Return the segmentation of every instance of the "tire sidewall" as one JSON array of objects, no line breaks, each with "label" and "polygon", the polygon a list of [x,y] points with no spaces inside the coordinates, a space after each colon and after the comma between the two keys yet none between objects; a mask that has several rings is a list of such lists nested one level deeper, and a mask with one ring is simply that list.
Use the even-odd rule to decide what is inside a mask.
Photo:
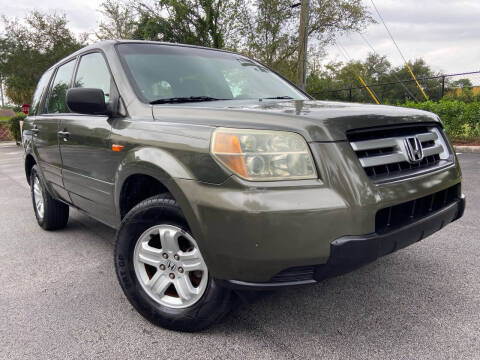
[{"label": "tire sidewall", "polygon": [[115,251],[115,265],[119,281],[125,294],[136,310],[153,323],[170,329],[186,331],[195,331],[200,330],[216,320],[211,315],[218,312],[219,302],[225,302],[224,298],[229,296],[229,292],[218,285],[210,276],[205,291],[199,300],[187,308],[173,308],[158,303],[145,292],[136,275],[134,268],[133,254],[136,243],[145,230],[157,225],[172,225],[183,229],[191,235],[189,228],[182,213],[178,207],[170,205],[175,201],[172,199],[151,199],[151,204],[134,208],[125,218],[117,234],[117,241]]}]

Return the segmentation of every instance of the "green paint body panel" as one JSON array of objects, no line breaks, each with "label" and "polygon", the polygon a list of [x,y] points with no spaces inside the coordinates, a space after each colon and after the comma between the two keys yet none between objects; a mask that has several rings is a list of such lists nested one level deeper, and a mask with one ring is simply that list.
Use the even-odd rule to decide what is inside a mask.
[{"label": "green paint body panel", "polygon": [[[457,160],[448,168],[406,180],[375,185],[367,176],[346,138],[347,130],[379,126],[427,122],[441,123],[436,115],[418,110],[381,106],[314,101],[257,101],[247,100],[152,106],[141,102],[136,96],[121,66],[112,40],[80,50],[67,59],[74,58],[87,51],[102,51],[105,55],[126,111],[126,116],[113,118],[83,115],[52,116],[49,123],[44,121],[45,116],[34,114],[26,118],[23,134],[26,151],[39,163],[50,190],[55,196],[114,228],[118,228],[121,222],[120,199],[123,184],[130,176],[140,174],[151,176],[161,182],[177,200],[200,247],[212,275],[217,278],[266,283],[278,272],[291,267],[326,263],[330,254],[330,242],[343,236],[371,234],[375,231],[375,215],[378,209],[419,198],[447,188],[462,181]],[[316,163],[319,179],[269,182],[249,182],[232,175],[217,163],[209,152],[212,132],[219,126],[224,127],[293,131],[303,136],[309,145]],[[63,144],[54,132],[63,127],[71,132],[71,139]],[[112,152],[111,144],[124,145],[122,152]],[[38,134],[31,134],[35,125],[43,126]]]}]

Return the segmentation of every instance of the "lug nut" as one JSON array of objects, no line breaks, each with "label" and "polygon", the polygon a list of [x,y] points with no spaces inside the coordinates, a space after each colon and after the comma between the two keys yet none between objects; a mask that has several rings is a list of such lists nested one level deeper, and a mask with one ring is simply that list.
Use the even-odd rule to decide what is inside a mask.
[{"label": "lug nut", "polygon": [[165,268],[166,268],[164,264],[161,264],[160,267],[161,270],[165,270]]},{"label": "lug nut", "polygon": [[165,260],[166,259],[168,258],[168,254],[167,253],[163,253],[162,256]]},{"label": "lug nut", "polygon": [[170,279],[174,279],[175,277],[176,276],[172,273],[169,274]]},{"label": "lug nut", "polygon": [[185,270],[181,267],[179,267],[178,270],[179,273],[183,273],[184,271]]},{"label": "lug nut", "polygon": [[178,261],[179,260],[179,256],[176,254],[175,256],[174,254],[174,259]]}]

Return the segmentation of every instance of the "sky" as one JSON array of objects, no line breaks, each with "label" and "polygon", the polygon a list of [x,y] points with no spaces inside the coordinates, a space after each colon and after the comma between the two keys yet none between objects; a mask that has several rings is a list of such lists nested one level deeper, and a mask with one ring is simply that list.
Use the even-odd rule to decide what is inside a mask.
[{"label": "sky", "polygon": [[[381,14],[404,56],[408,60],[422,57],[434,70],[444,73],[456,73],[476,71],[480,70],[480,0],[374,0],[376,6]],[[379,19],[369,0],[363,0],[378,23],[368,26],[363,35],[379,54],[386,55],[389,61],[396,66],[403,63],[402,59]],[[367,45],[359,34],[353,33],[339,38],[339,43],[344,47],[351,58],[358,59],[364,59],[370,50]],[[327,57],[330,60],[346,61],[337,46],[328,48]]]},{"label": "sky", "polygon": [[97,21],[100,20],[101,15],[97,10],[100,6],[102,0],[0,0],[0,14],[9,18],[15,17],[24,18],[31,10],[36,9],[46,13],[65,13],[69,22],[69,26],[74,33],[90,32],[94,32],[97,26]]},{"label": "sky", "polygon": [[[408,59],[423,58],[436,71],[447,73],[460,73],[480,70],[480,0],[374,0],[378,8],[404,55]],[[49,12],[66,13],[70,28],[76,33],[85,32],[93,33],[102,15],[97,11],[102,0],[0,0],[0,14],[9,17],[23,17],[33,9]],[[367,27],[363,33],[379,54],[386,55],[393,65],[399,65],[403,62],[380,21]],[[352,59],[364,59],[370,50],[358,34],[354,33],[340,37],[339,41]],[[346,61],[336,46],[328,48],[325,63],[332,60]],[[378,18],[369,0],[363,0],[370,10],[374,18]]]}]

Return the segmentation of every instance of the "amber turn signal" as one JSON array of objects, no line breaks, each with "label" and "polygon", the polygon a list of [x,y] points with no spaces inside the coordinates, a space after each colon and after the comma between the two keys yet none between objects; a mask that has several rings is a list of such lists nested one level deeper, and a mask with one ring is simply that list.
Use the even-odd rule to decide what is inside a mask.
[{"label": "amber turn signal", "polygon": [[215,140],[213,150],[214,154],[229,168],[240,175],[244,177],[248,176],[244,157],[242,155],[242,151],[239,139],[236,134],[223,133],[219,133],[215,135]]},{"label": "amber turn signal", "polygon": [[112,145],[112,149],[114,152],[118,152],[123,151],[121,150],[125,147],[123,145],[113,144]]}]

